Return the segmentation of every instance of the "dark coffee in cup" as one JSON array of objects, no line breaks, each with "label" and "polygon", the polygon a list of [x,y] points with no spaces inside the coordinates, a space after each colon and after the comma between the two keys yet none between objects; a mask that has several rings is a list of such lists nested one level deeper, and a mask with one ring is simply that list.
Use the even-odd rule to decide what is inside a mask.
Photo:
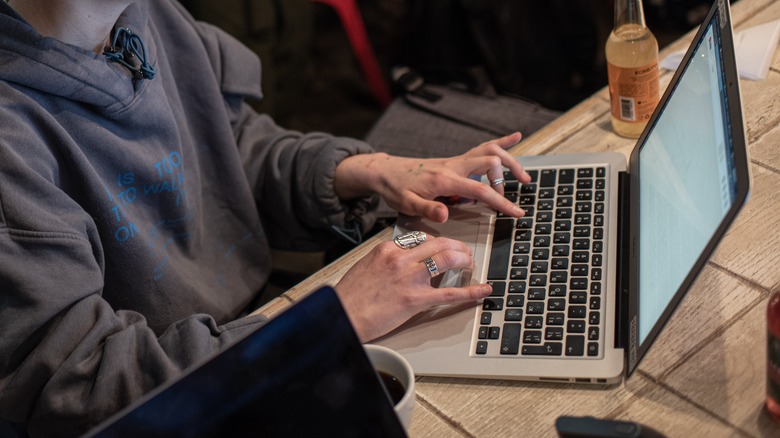
[{"label": "dark coffee in cup", "polygon": [[405,388],[398,379],[394,376],[390,374],[383,371],[378,371],[381,380],[394,406],[395,405],[400,402],[403,397],[405,393]]}]

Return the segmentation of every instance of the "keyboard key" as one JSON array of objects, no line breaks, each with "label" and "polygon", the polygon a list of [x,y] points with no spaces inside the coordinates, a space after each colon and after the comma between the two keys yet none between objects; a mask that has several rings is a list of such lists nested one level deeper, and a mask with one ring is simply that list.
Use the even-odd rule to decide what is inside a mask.
[{"label": "keyboard key", "polygon": [[547,262],[536,261],[531,263],[530,273],[546,273],[548,270],[548,262]]},{"label": "keyboard key", "polygon": [[565,315],[562,313],[551,312],[546,315],[546,324],[549,326],[563,326],[565,321]]},{"label": "keyboard key", "polygon": [[[530,247],[531,249],[530,243],[526,242],[516,242],[513,246],[512,250],[513,254],[526,254],[530,252]],[[491,254],[491,256],[491,262],[493,258]],[[489,276],[490,278],[490,273]],[[504,276],[505,278],[505,273]]]},{"label": "keyboard key", "polygon": [[596,214],[603,214],[604,212],[605,204],[601,202],[597,203],[596,202],[593,212]]},{"label": "keyboard key", "polygon": [[526,172],[530,175],[531,179],[531,182],[537,182],[538,180],[538,171],[536,170],[526,170]]},{"label": "keyboard key", "polygon": [[556,169],[543,169],[541,172],[539,184],[540,187],[551,187],[555,186],[556,178]]},{"label": "keyboard key", "polygon": [[560,196],[569,196],[574,194],[574,186],[572,185],[560,185],[557,190],[557,194]]},{"label": "keyboard key", "polygon": [[552,224],[546,223],[542,224],[537,224],[535,228],[535,234],[540,235],[547,235],[551,234],[552,230]]},{"label": "keyboard key", "polygon": [[512,219],[501,219],[496,220],[488,272],[488,279],[498,280],[502,280],[506,278],[508,267],[510,246],[512,241],[512,232],[514,224]]},{"label": "keyboard key", "polygon": [[593,187],[593,180],[591,179],[579,179],[576,185],[577,189],[592,189]]},{"label": "keyboard key", "polygon": [[488,325],[491,323],[492,319],[492,313],[490,312],[482,312],[481,317],[481,325]]},{"label": "keyboard key", "polygon": [[599,282],[592,282],[591,285],[590,290],[591,294],[596,295],[600,295],[601,293],[601,283]]},{"label": "keyboard key", "polygon": [[536,221],[539,222],[552,222],[553,218],[553,213],[550,211],[539,211],[536,216]]},{"label": "keyboard key", "polygon": [[544,302],[540,301],[530,301],[527,303],[527,307],[526,311],[528,315],[536,315],[543,314],[545,309]]},{"label": "keyboard key", "polygon": [[587,277],[588,275],[589,266],[585,264],[572,264],[571,269],[571,276],[574,277]]},{"label": "keyboard key", "polygon": [[602,215],[596,215],[594,218],[593,226],[600,227],[604,225],[604,216]]},{"label": "keyboard key", "polygon": [[505,313],[504,317],[505,321],[521,321],[523,318],[523,311],[522,309],[512,308],[508,308],[505,312]]},{"label": "keyboard key", "polygon": [[505,192],[516,192],[519,190],[519,186],[520,186],[519,182],[515,180],[506,180],[506,177],[504,187]]},{"label": "keyboard key", "polygon": [[573,233],[574,237],[579,238],[585,238],[590,237],[590,226],[575,226],[574,229]]},{"label": "keyboard key", "polygon": [[593,168],[581,168],[577,169],[577,177],[580,178],[591,178],[594,176],[594,172]]},{"label": "keyboard key", "polygon": [[478,341],[476,345],[476,354],[483,355],[487,353],[488,346],[488,342],[486,341]]},{"label": "keyboard key", "polygon": [[588,282],[587,278],[573,278],[570,280],[569,287],[573,290],[587,290]]},{"label": "keyboard key", "polygon": [[503,334],[501,339],[500,354],[510,354],[514,355],[518,354],[520,341],[521,328],[521,324],[511,323],[506,323],[503,328]]},{"label": "keyboard key", "polygon": [[535,196],[533,195],[521,195],[518,200],[518,204],[522,206],[529,205],[531,206],[535,204]]},{"label": "keyboard key", "polygon": [[526,287],[526,282],[524,281],[510,281],[509,284],[509,293],[512,294],[520,294],[525,293]]},{"label": "keyboard key", "polygon": [[[586,307],[584,306],[570,306],[568,310],[568,318],[585,318],[586,316]],[[582,322],[584,325],[584,319]]]},{"label": "keyboard key", "polygon": [[596,170],[596,177],[601,178],[606,177],[606,168],[604,167],[598,167]]},{"label": "keyboard key", "polygon": [[578,190],[576,193],[576,200],[579,201],[591,201],[593,196],[593,192],[590,190]]},{"label": "keyboard key", "polygon": [[506,302],[506,306],[509,307],[520,307],[520,308],[524,307],[524,296],[522,295],[509,295],[507,298]]},{"label": "keyboard key", "polygon": [[529,262],[529,256],[527,255],[513,255],[511,261],[511,265],[514,267],[520,267],[527,266]]},{"label": "keyboard key", "polygon": [[546,291],[544,288],[530,288],[528,292],[528,299],[531,300],[543,300],[545,299]]},{"label": "keyboard key", "polygon": [[567,286],[564,284],[551,284],[549,288],[549,296],[552,297],[565,297],[567,292]]},{"label": "keyboard key", "polygon": [[560,270],[564,270],[568,268],[569,263],[567,258],[553,258],[552,261],[551,269]]},{"label": "keyboard key", "polygon": [[572,253],[572,263],[588,263],[589,257],[589,253],[585,251],[576,251]]},{"label": "keyboard key", "polygon": [[499,339],[500,335],[500,327],[494,326],[489,328],[489,339]]},{"label": "keyboard key", "polygon": [[545,275],[531,275],[530,278],[529,285],[532,286],[546,286],[547,282],[547,276]]},{"label": "keyboard key", "polygon": [[597,191],[596,190],[594,200],[598,202],[603,202],[605,199],[605,191],[601,190]]},{"label": "keyboard key", "polygon": [[593,311],[589,313],[589,319],[588,317],[589,324],[593,325],[597,325],[600,324],[600,312],[594,311]]},{"label": "keyboard key", "polygon": [[532,259],[535,260],[545,260],[549,259],[549,249],[544,248],[540,248],[538,249],[534,249],[532,253]]},{"label": "keyboard key", "polygon": [[566,283],[567,281],[567,272],[565,271],[552,271],[550,277],[550,283]]},{"label": "keyboard key", "polygon": [[504,195],[505,198],[511,202],[517,204],[518,202],[518,193],[516,192],[505,192]]},{"label": "keyboard key", "polygon": [[598,340],[599,338],[599,327],[590,327],[588,330],[588,340]]},{"label": "keyboard key", "polygon": [[596,296],[594,296],[590,298],[589,305],[589,309],[592,310],[599,310],[600,308],[601,301],[600,297]]},{"label": "keyboard key", "polygon": [[519,192],[523,194],[532,194],[536,193],[537,187],[537,185],[532,183],[528,183],[530,184],[523,184],[520,188]]},{"label": "keyboard key", "polygon": [[553,237],[553,242],[556,244],[563,244],[570,243],[571,237],[569,233],[568,232],[565,232],[561,233],[555,233]]},{"label": "keyboard key", "polygon": [[512,280],[525,280],[527,277],[527,268],[511,268],[510,272],[509,277]]},{"label": "keyboard key", "polygon": [[480,326],[479,328],[478,337],[480,339],[487,339],[488,335],[488,327],[484,326]]},{"label": "keyboard key", "polygon": [[[574,239],[573,244],[573,246],[572,244],[574,250],[588,250],[590,246],[590,239]],[[595,248],[594,251],[595,253]]]},{"label": "keyboard key", "polygon": [[601,190],[605,189],[606,184],[605,179],[601,178],[597,179],[596,178],[595,188],[599,190]]},{"label": "keyboard key", "polygon": [[525,328],[540,329],[542,328],[543,324],[543,317],[541,316],[528,316],[525,321]]},{"label": "keyboard key", "polygon": [[600,281],[602,276],[602,272],[601,268],[593,268],[591,272],[591,280],[596,281]]},{"label": "keyboard key", "polygon": [[587,354],[589,357],[593,357],[598,356],[598,343],[596,342],[589,342],[587,348]]},{"label": "keyboard key", "polygon": [[521,351],[523,355],[555,355],[560,356],[562,353],[562,344],[555,342],[548,342],[543,345],[539,346],[527,345],[523,345],[522,349]]},{"label": "keyboard key", "polygon": [[518,229],[528,229],[528,230],[532,229],[533,223],[533,218],[528,218],[524,217],[517,220],[516,227]]},{"label": "keyboard key", "polygon": [[531,229],[521,229],[523,230],[518,230],[515,234],[515,241],[531,241],[531,239],[533,234]]},{"label": "keyboard key", "polygon": [[575,205],[575,212],[578,213],[589,213],[591,212],[593,207],[591,203],[589,202],[576,202]]},{"label": "keyboard key", "polygon": [[567,333],[585,333],[585,321],[583,320],[569,320],[567,323]]},{"label": "keyboard key", "polygon": [[547,310],[552,311],[561,311],[565,309],[566,305],[565,299],[561,298],[552,298],[547,301]]},{"label": "keyboard key", "polygon": [[538,195],[540,200],[541,199],[550,199],[554,198],[555,194],[555,190],[550,188],[540,189]]},{"label": "keyboard key", "polygon": [[545,340],[562,340],[563,338],[563,328],[557,327],[550,327],[545,329]]},{"label": "keyboard key", "polygon": [[572,209],[570,208],[560,208],[556,210],[555,217],[557,219],[571,219],[572,217]]},{"label": "keyboard key", "polygon": [[559,173],[559,184],[572,184],[574,181],[575,172],[574,169],[561,169]]},{"label": "keyboard key", "polygon": [[503,302],[504,302],[503,298],[485,298],[483,301],[483,310],[503,310]]},{"label": "keyboard key", "polygon": [[556,207],[560,208],[571,207],[573,206],[573,198],[570,196],[562,196],[557,199],[556,203]]},{"label": "keyboard key", "polygon": [[571,222],[571,220],[556,220],[554,226],[554,228],[556,232],[560,232],[571,231],[572,227]]},{"label": "keyboard key", "polygon": [[526,330],[523,334],[523,344],[542,344],[542,332],[535,330]]},{"label": "keyboard key", "polygon": [[486,281],[492,287],[492,291],[490,296],[504,296],[506,292],[506,282],[502,281]]},{"label": "keyboard key", "polygon": [[554,206],[554,201],[552,200],[541,200],[537,203],[537,207],[538,211],[546,211],[553,210]]},{"label": "keyboard key", "polygon": [[596,240],[601,240],[603,239],[603,235],[604,229],[599,227],[593,229],[593,239]]},{"label": "keyboard key", "polygon": [[594,241],[593,244],[592,251],[595,253],[601,253],[603,250],[603,241]]},{"label": "keyboard key", "polygon": [[569,295],[569,303],[572,304],[583,304],[587,303],[587,292],[581,291],[572,291]]},{"label": "keyboard key", "polygon": [[546,247],[550,246],[551,241],[550,236],[535,236],[534,239],[534,247]]},{"label": "keyboard key", "polygon": [[566,335],[566,344],[565,351],[567,356],[584,356],[585,338],[586,337],[577,335]]},{"label": "keyboard key", "polygon": [[583,214],[576,214],[574,217],[574,224],[577,225],[590,225],[591,223],[591,215],[586,213],[581,213]]}]

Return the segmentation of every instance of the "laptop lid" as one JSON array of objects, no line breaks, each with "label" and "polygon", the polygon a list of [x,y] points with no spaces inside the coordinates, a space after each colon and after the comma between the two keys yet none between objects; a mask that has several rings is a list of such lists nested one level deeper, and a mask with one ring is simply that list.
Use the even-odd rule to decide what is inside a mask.
[{"label": "laptop lid", "polygon": [[383,387],[332,288],[323,286],[256,331],[221,352],[202,364],[187,371],[178,379],[157,389],[137,403],[114,416],[88,435],[93,437],[244,436],[405,436],[405,432]]},{"label": "laptop lid", "polygon": [[631,263],[629,310],[627,374],[631,374],[664,327],[747,199],[749,191],[749,173],[729,6],[726,0],[718,0],[712,6],[647,126],[630,157],[631,229],[630,251]]}]

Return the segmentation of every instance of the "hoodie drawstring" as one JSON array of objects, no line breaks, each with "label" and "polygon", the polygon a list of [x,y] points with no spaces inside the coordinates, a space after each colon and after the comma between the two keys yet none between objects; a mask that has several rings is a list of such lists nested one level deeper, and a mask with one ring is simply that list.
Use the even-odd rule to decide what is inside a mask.
[{"label": "hoodie drawstring", "polygon": [[[135,79],[145,79],[152,80],[155,75],[154,67],[149,64],[146,57],[146,48],[141,38],[126,28],[117,28],[111,46],[106,48],[103,53],[109,61],[120,63],[131,71]],[[137,67],[131,63],[134,57],[140,60],[140,66]]]}]

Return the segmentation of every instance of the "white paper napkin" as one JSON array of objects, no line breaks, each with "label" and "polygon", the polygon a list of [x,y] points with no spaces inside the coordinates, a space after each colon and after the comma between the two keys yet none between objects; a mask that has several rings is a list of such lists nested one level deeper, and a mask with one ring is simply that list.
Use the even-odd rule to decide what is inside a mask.
[{"label": "white paper napkin", "polygon": [[[752,80],[762,80],[766,78],[775,51],[780,40],[780,19],[752,27],[735,33],[734,37],[738,71],[741,78]],[[659,63],[661,67],[671,71],[676,70],[686,51],[678,51],[670,54]]]}]

